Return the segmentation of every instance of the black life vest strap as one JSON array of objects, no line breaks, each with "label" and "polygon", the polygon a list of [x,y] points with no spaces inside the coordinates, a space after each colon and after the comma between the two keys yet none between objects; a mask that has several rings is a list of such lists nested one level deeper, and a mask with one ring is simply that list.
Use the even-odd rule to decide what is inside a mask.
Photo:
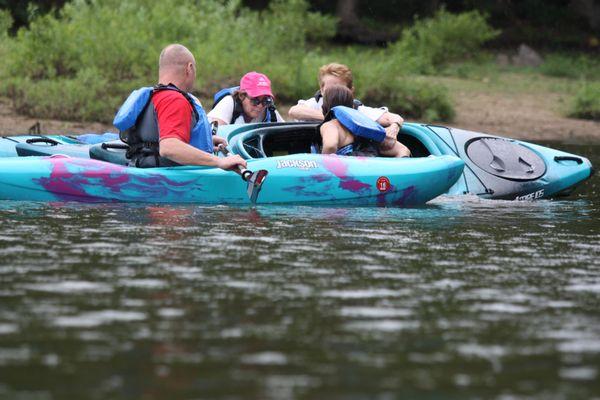
[{"label": "black life vest strap", "polygon": [[277,122],[276,108],[274,104],[270,106],[269,106],[266,112],[267,112],[267,122]]},{"label": "black life vest strap", "polygon": [[319,100],[323,97],[321,91],[322,90],[317,90],[314,95],[314,98],[317,103],[318,103]]},{"label": "black life vest strap", "polygon": [[126,153],[126,158],[130,159],[137,155],[141,154],[146,153],[146,155],[151,154],[159,154],[159,144],[152,142],[137,142],[139,143],[129,144]]},{"label": "black life vest strap", "polygon": [[234,101],[234,107],[230,124],[233,124],[237,119],[237,118],[243,114],[243,107],[241,101],[237,98],[235,96],[231,95]]}]

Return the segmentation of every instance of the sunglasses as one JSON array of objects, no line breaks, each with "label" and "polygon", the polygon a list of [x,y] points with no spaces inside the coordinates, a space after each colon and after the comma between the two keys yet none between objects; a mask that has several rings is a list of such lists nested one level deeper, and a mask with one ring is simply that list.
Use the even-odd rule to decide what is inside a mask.
[{"label": "sunglasses", "polygon": [[260,98],[255,98],[248,96],[247,96],[252,105],[257,106],[262,104],[264,107],[269,106],[273,104],[273,100],[272,98],[268,96]]}]

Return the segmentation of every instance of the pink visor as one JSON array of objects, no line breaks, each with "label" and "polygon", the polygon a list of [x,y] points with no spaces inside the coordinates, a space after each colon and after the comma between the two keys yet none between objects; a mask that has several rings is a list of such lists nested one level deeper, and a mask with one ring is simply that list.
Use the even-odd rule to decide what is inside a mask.
[{"label": "pink visor", "polygon": [[271,90],[271,83],[267,76],[257,72],[253,71],[248,73],[243,76],[240,82],[240,90],[246,92],[250,97],[254,97],[267,96],[274,97]]}]

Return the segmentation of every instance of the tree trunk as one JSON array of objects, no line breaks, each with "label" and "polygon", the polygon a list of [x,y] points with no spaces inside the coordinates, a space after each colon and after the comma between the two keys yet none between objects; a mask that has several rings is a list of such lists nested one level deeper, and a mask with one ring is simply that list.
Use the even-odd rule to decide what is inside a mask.
[{"label": "tree trunk", "polygon": [[347,27],[354,25],[359,24],[359,18],[358,20],[357,10],[358,0],[337,0],[336,9],[336,15],[340,21],[340,25]]},{"label": "tree trunk", "polygon": [[359,0],[337,0],[336,5],[336,15],[339,19],[337,39],[343,42],[356,43],[371,45],[385,45],[386,43],[397,39],[397,35],[384,32],[373,31],[362,24],[358,16],[358,8]]},{"label": "tree trunk", "polygon": [[600,28],[600,5],[594,0],[571,0],[569,5],[572,10],[581,17],[585,18],[589,25],[593,30],[597,32]]}]

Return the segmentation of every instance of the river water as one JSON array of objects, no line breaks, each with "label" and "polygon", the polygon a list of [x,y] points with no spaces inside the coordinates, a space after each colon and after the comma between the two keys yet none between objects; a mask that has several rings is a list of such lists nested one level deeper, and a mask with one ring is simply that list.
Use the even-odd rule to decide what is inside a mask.
[{"label": "river water", "polygon": [[[420,208],[362,208],[268,207],[247,208],[149,205],[1,202],[0,214],[0,399],[595,399],[600,399],[600,179],[597,174],[569,199],[531,202],[490,201],[468,196],[439,198]],[[600,166],[600,145],[582,146],[559,144],[559,148],[589,157],[596,167]]]}]

